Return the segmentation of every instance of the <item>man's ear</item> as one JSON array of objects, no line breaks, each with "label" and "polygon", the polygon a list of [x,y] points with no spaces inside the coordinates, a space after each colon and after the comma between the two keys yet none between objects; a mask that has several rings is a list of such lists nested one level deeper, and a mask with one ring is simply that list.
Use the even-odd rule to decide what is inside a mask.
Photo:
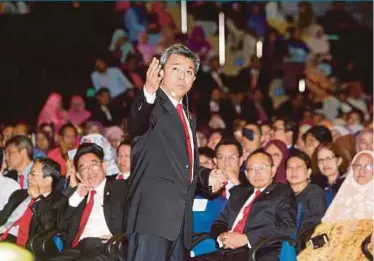
[{"label": "man's ear", "polygon": [[102,164],[102,167],[106,175],[107,165],[105,161],[104,161],[100,164]]}]

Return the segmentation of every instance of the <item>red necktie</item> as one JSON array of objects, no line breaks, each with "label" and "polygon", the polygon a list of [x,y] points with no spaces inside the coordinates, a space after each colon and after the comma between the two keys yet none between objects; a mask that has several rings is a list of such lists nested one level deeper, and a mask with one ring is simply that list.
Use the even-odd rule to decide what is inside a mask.
[{"label": "red necktie", "polygon": [[186,146],[189,160],[190,166],[190,180],[192,183],[192,167],[193,169],[192,162],[192,152],[190,136],[189,134],[188,127],[183,111],[182,105],[180,104],[178,104],[176,108],[177,108],[177,111],[180,118],[181,119],[185,134],[186,140]]},{"label": "red necktie", "polygon": [[31,208],[35,201],[35,199],[32,199],[28,205],[23,215],[6,230],[2,235],[0,239],[2,240],[2,241],[6,239],[11,229],[12,228],[18,225],[20,225],[19,226],[16,244],[20,246],[25,247],[27,241],[29,236],[29,231],[31,222],[33,215]]},{"label": "red necktie", "polygon": [[122,175],[121,173],[117,175],[117,180],[123,180],[124,178],[123,173]]},{"label": "red necktie", "polygon": [[22,174],[23,175],[19,175],[19,182],[21,189],[24,189],[24,175]]},{"label": "red necktie", "polygon": [[87,223],[93,207],[94,203],[94,196],[96,193],[96,191],[95,190],[91,190],[90,194],[90,198],[84,209],[80,222],[79,229],[73,241],[72,246],[73,248],[77,246],[79,242],[79,240],[82,234]]},{"label": "red necktie", "polygon": [[247,221],[251,208],[251,207],[253,203],[256,199],[261,193],[260,189],[255,192],[255,196],[254,198],[245,208],[243,212],[243,216],[242,219],[238,222],[233,231],[235,232],[242,233],[244,232],[245,225]]}]

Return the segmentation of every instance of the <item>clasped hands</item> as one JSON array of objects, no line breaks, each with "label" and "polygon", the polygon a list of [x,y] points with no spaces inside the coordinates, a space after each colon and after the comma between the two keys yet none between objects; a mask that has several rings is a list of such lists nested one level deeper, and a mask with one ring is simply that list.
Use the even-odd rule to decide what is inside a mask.
[{"label": "clasped hands", "polygon": [[238,232],[224,232],[226,233],[222,233],[218,238],[218,242],[219,240],[222,244],[222,248],[227,249],[235,249],[248,245],[248,239],[246,235],[247,234],[236,233]]}]

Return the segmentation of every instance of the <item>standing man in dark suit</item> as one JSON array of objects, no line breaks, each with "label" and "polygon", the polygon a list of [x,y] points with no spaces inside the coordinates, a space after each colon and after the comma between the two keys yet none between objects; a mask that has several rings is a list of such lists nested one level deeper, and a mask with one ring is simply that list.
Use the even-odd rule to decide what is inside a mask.
[{"label": "standing man in dark suit", "polygon": [[128,221],[128,231],[131,235],[130,240],[128,260],[135,261],[180,261],[187,260],[192,238],[192,205],[195,191],[197,184],[201,188],[208,188],[209,184],[214,192],[223,186],[224,178],[214,171],[210,175],[210,170],[203,170],[198,168],[198,149],[196,137],[196,126],[195,119],[183,105],[183,98],[191,88],[200,64],[199,57],[186,47],[182,45],[173,45],[162,54],[160,62],[154,58],[147,72],[147,79],[143,90],[135,100],[132,107],[128,121],[128,131],[133,137],[131,183],[129,192],[130,206]]},{"label": "standing man in dark suit", "polygon": [[60,167],[58,163],[48,158],[37,158],[34,163],[32,168],[28,176],[28,180],[29,188],[17,190],[10,196],[9,200],[0,213],[0,241],[6,241],[13,242],[22,247],[26,247],[29,240],[38,234],[43,233],[55,227],[59,209],[57,203],[64,199],[63,194],[59,191],[54,189],[59,179],[60,173]]},{"label": "standing man in dark suit", "polygon": [[[217,252],[203,256],[192,259],[198,261],[247,261],[252,249],[258,245],[264,239],[281,236],[291,236],[296,230],[296,200],[293,192],[289,185],[272,182],[276,171],[271,156],[267,153],[262,151],[258,151],[251,154],[247,160],[246,165],[246,175],[252,187],[235,186],[230,191],[231,195],[227,205],[221,216],[212,227],[211,231],[212,237],[216,238],[220,248]],[[281,244],[266,245],[258,251],[257,260],[264,261],[271,261],[278,260]]]},{"label": "standing man in dark suit", "polygon": [[65,243],[65,250],[57,256],[51,259],[55,261],[70,260],[92,261],[117,260],[117,258],[105,252],[105,242],[114,235],[123,234],[125,231],[127,211],[126,212],[127,186],[127,182],[123,180],[107,180],[105,173],[105,163],[103,163],[104,153],[101,147],[93,143],[83,143],[78,149],[74,159],[74,166],[77,171],[76,175],[80,181],[74,193],[70,196],[68,204],[58,225],[58,229],[67,233],[67,237]]}]

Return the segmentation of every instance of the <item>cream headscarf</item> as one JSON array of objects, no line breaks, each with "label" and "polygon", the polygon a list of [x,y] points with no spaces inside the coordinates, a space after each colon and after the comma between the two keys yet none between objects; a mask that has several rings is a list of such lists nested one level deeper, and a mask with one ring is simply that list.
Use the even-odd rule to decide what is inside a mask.
[{"label": "cream headscarf", "polygon": [[360,155],[367,154],[374,158],[374,151],[365,150],[357,154],[354,158],[351,165],[346,178],[335,197],[327,211],[322,219],[322,222],[336,222],[346,220],[352,220],[373,219],[374,198],[373,191],[373,179],[366,184],[362,185],[358,184],[354,179],[352,166]]}]

